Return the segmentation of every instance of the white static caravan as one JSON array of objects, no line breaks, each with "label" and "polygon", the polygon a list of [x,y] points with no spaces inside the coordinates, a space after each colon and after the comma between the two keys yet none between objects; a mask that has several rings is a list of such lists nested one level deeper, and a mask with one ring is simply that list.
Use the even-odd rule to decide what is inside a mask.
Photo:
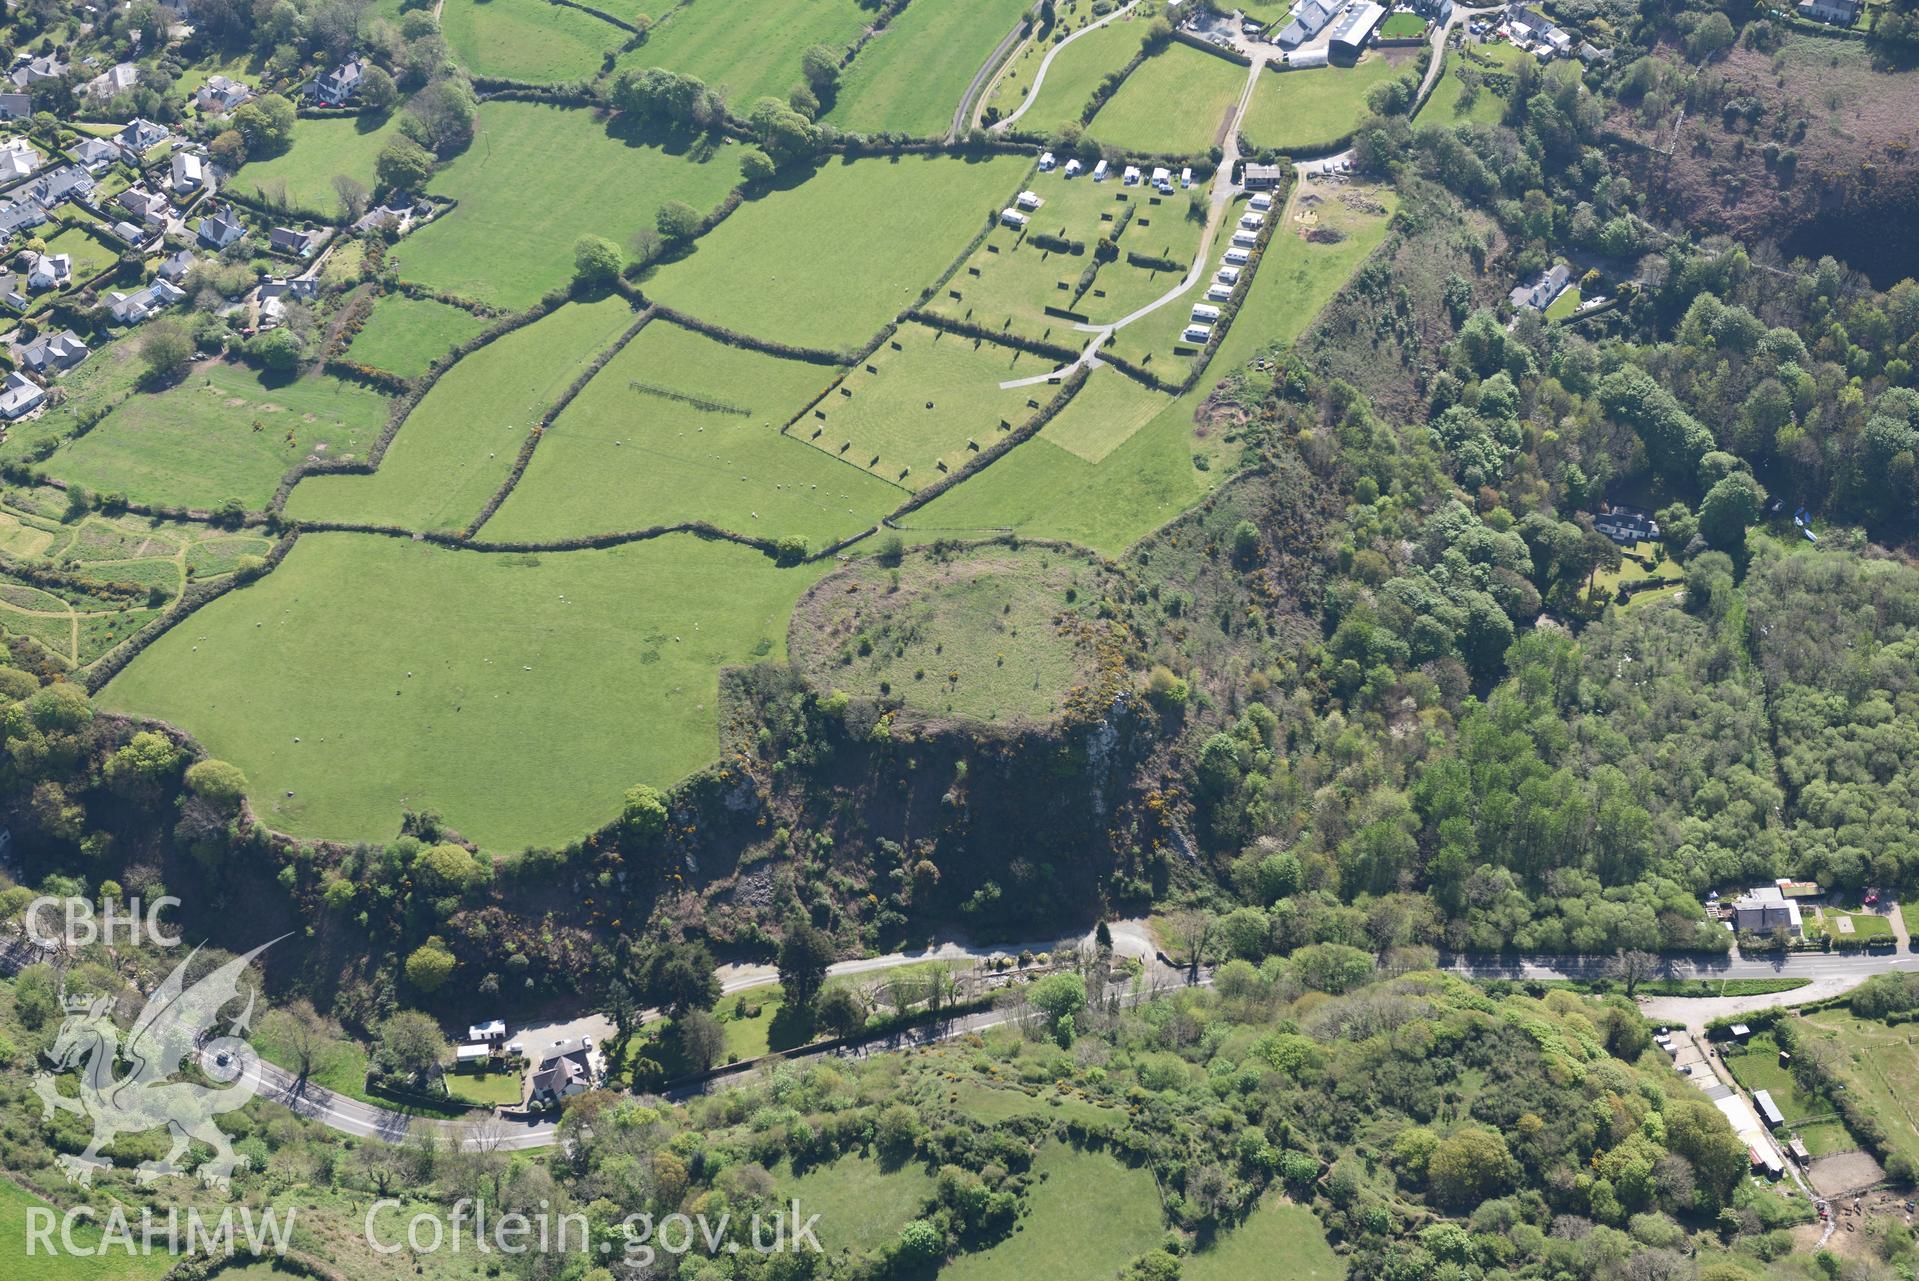
[{"label": "white static caravan", "polygon": [[1019,230],[1024,230],[1028,225],[1030,220],[1026,214],[1014,208],[1003,209],[999,219],[1002,225]]},{"label": "white static caravan", "polygon": [[1190,319],[1195,322],[1202,322],[1210,325],[1218,320],[1221,314],[1219,307],[1203,303],[1193,304]]},{"label": "white static caravan", "polygon": [[1262,191],[1254,193],[1249,200],[1249,205],[1251,209],[1264,212],[1270,209],[1272,205],[1272,197],[1270,193]]},{"label": "white static caravan", "polygon": [[1034,211],[1040,208],[1043,203],[1041,197],[1029,190],[1020,192],[1016,198],[1016,204],[1020,210]]},{"label": "white static caravan", "polygon": [[1257,235],[1253,231],[1239,230],[1234,233],[1231,243],[1236,247],[1251,249],[1257,244]]},{"label": "white static caravan", "polygon": [[1250,261],[1250,252],[1244,248],[1234,247],[1227,250],[1223,257],[1226,264],[1235,267],[1242,267]]},{"label": "white static caravan", "polygon": [[1205,296],[1208,301],[1216,303],[1222,303],[1230,299],[1232,292],[1232,287],[1223,283],[1215,282],[1208,289]]},{"label": "white static caravan", "polygon": [[1065,177],[1070,178],[1077,175],[1082,171],[1083,167],[1080,161],[1076,158],[1067,161],[1064,167],[1063,172]]},{"label": "white static caravan", "polygon": [[1185,328],[1182,334],[1182,340],[1188,343],[1203,344],[1210,340],[1212,332],[1212,326],[1200,324],[1191,324]]},{"label": "white static caravan", "polygon": [[1239,266],[1224,266],[1217,272],[1217,280],[1230,287],[1237,284],[1241,273]]},{"label": "white static caravan", "polygon": [[1049,172],[1057,165],[1054,153],[1047,151],[1041,154],[1038,161],[1038,169],[1042,172]]},{"label": "white static caravan", "polygon": [[1265,216],[1262,212],[1250,211],[1241,216],[1239,220],[1239,227],[1255,231],[1264,225]]}]

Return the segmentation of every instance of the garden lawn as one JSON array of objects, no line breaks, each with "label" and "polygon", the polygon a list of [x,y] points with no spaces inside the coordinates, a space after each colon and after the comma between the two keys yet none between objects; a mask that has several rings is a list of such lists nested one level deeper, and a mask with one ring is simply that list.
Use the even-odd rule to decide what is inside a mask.
[{"label": "garden lawn", "polygon": [[1791,1072],[1778,1062],[1779,1045],[1770,1033],[1759,1032],[1742,1046],[1726,1045],[1721,1047],[1722,1059],[1740,1085],[1748,1091],[1767,1090],[1789,1125],[1813,1117],[1831,1115],[1833,1106],[1815,1094],[1809,1094],[1799,1089]]},{"label": "garden lawn", "polygon": [[1181,1271],[1182,1281],[1243,1281],[1273,1272],[1276,1261],[1284,1260],[1283,1272],[1289,1281],[1339,1281],[1347,1275],[1347,1266],[1330,1248],[1322,1224],[1310,1209],[1272,1195],[1237,1226],[1217,1235],[1209,1248],[1187,1256]]},{"label": "garden lawn", "polygon": [[1321,207],[1322,222],[1346,233],[1338,244],[1311,243],[1296,233],[1290,205],[1281,215],[1289,220],[1272,236],[1241,310],[1201,381],[1093,464],[1055,443],[1055,430],[1071,411],[1071,406],[1031,440],[900,521],[907,536],[927,540],[952,536],[956,528],[995,532],[1010,526],[1024,536],[1069,539],[1114,556],[1192,505],[1222,479],[1223,444],[1196,432],[1195,415],[1214,385],[1270,346],[1291,344],[1383,239],[1396,198],[1389,190],[1363,189],[1363,198],[1379,202],[1385,212],[1365,212],[1339,203],[1337,193]]},{"label": "garden lawn", "polygon": [[1570,318],[1583,303],[1583,294],[1577,286],[1569,286],[1549,305],[1545,312],[1545,318],[1549,320],[1562,320]]},{"label": "garden lawn", "polygon": [[591,79],[600,73],[606,52],[618,50],[631,38],[631,33],[578,8],[537,0],[445,0],[440,13],[441,28],[450,49],[474,75],[538,83]]},{"label": "garden lawn", "polygon": [[388,417],[388,398],[360,385],[324,375],[311,375],[283,383],[238,364],[213,363],[193,369],[181,383],[157,395],[136,395],[119,404],[96,428],[64,445],[45,464],[50,475],[98,493],[123,494],[142,504],[211,509],[233,498],[249,510],[265,509],[286,471],[307,458],[357,455],[369,447]]},{"label": "garden lawn", "polygon": [[625,248],[639,229],[652,227],[659,206],[678,199],[704,212],[715,207],[739,180],[737,146],[671,141],[669,148],[618,136],[589,112],[524,102],[492,101],[481,105],[475,142],[437,174],[429,187],[433,194],[458,200],[459,205],[400,242],[388,255],[404,279],[508,308],[526,308],[547,291],[571,282],[575,243],[582,233],[598,234]]},{"label": "garden lawn", "polygon": [[1000,382],[1049,371],[1056,363],[1046,358],[917,325],[902,326],[887,344],[788,430],[795,439],[807,441],[829,456],[913,492],[934,482],[1027,421],[1056,394],[1057,388],[1044,384],[1002,390]]},{"label": "garden lawn", "polygon": [[662,268],[641,285],[647,297],[740,332],[799,346],[857,349],[900,311],[913,305],[990,219],[1010,202],[1031,162],[1026,157],[1000,156],[985,160],[912,156],[831,162],[801,185],[748,201],[701,240],[690,257]]},{"label": "garden lawn", "polygon": [[370,191],[377,185],[376,160],[381,149],[397,134],[399,115],[396,111],[383,120],[366,117],[303,117],[296,122],[293,145],[281,155],[245,164],[232,180],[235,191],[333,219],[342,213],[333,178],[344,174]]},{"label": "garden lawn", "polygon": [[1446,69],[1416,116],[1417,126],[1437,125],[1445,127],[1467,122],[1495,124],[1502,120],[1507,100],[1482,83],[1470,101],[1466,102],[1466,87],[1458,73],[1467,65],[1457,51],[1448,50]]},{"label": "garden lawn", "polygon": [[1241,125],[1241,134],[1252,149],[1303,150],[1323,149],[1346,137],[1368,113],[1367,96],[1373,87],[1393,79],[1401,70],[1379,53],[1369,52],[1353,67],[1332,66],[1263,74]]},{"label": "garden lawn", "polygon": [[1012,1237],[985,1251],[960,1255],[939,1272],[943,1281],[1003,1281],[1007,1278],[1085,1278],[1115,1276],[1138,1256],[1156,1247],[1164,1236],[1163,1217],[1152,1174],[1144,1167],[1132,1168],[1103,1153],[1082,1153],[1051,1141],[1042,1146],[1032,1165],[1037,1178],[1028,1195],[1029,1210]]},{"label": "garden lawn", "polygon": [[1031,0],[937,0],[933,4],[908,5],[866,45],[843,74],[832,106],[823,121],[852,132],[875,133],[884,131],[922,137],[945,137],[971,81],[998,45],[1019,23]]},{"label": "garden lawn", "polygon": [[480,537],[500,541],[540,541],[698,520],[757,537],[801,536],[819,548],[869,527],[906,498],[900,490],[780,433],[780,427],[831,382],[837,369],[736,348],[662,321],[653,321],[601,371],[544,435],[521,479]]},{"label": "garden lawn", "polygon": [[[50,1253],[41,1248],[29,1263],[12,1262],[27,1259],[28,1209],[48,1206],[47,1202],[5,1177],[0,1177],[0,1257],[9,1260],[9,1274],[39,1281],[156,1281],[173,1266],[175,1259],[163,1248],[148,1254],[130,1253],[117,1244],[102,1243],[100,1230],[88,1219],[77,1221],[71,1234],[78,1249],[99,1249],[99,1254],[68,1254],[63,1247]],[[125,1209],[137,1240],[139,1229],[138,1206]]]},{"label": "garden lawn", "polygon": [[[1145,25],[1128,16],[1076,40],[1058,54],[1039,86],[1037,96],[1017,122],[1018,130],[1049,135],[1066,124],[1077,124],[1097,87],[1107,75],[1122,68],[1139,50]],[[1043,49],[1031,55],[1036,65],[1023,75],[1013,74],[1003,86],[996,87],[994,101],[1006,116],[1018,110],[1027,95],[1020,93],[1037,73],[1037,61],[1046,55]]]},{"label": "garden lawn", "polygon": [[732,543],[675,536],[606,549],[528,554],[482,553],[374,535],[307,534],[271,575],[213,601],[150,646],[101,691],[102,706],[152,715],[178,725],[249,775],[253,805],[263,822],[296,835],[354,840],[392,839],[406,810],[434,809],[467,838],[499,852],[566,842],[614,818],[624,790],[640,781],[666,787],[712,760],[718,751],[717,672],[727,665],[784,657],[785,617],[819,569],[778,569],[761,553]]},{"label": "garden lawn", "polygon": [[443,1078],[448,1092],[454,1099],[481,1107],[517,1107],[526,1096],[521,1074],[517,1071],[510,1071],[448,1072]]},{"label": "garden lawn", "polygon": [[113,264],[117,256],[115,251],[94,237],[75,227],[68,227],[46,239],[47,253],[55,255],[64,253],[71,255],[72,278],[76,283],[90,278]]},{"label": "garden lawn", "polygon": [[621,69],[660,67],[700,78],[711,87],[722,88],[737,114],[745,115],[760,97],[784,98],[803,79],[800,67],[802,52],[817,43],[839,51],[851,46],[874,14],[856,0],[754,0],[749,4],[709,3],[681,4],[665,10],[640,46],[620,55]]},{"label": "garden lawn", "polygon": [[847,1249],[870,1251],[892,1242],[907,1223],[918,1217],[934,1192],[934,1181],[921,1164],[909,1162],[889,1171],[870,1155],[851,1154],[794,1176],[784,1164],[776,1168],[782,1199],[798,1202],[800,1221],[819,1215],[817,1232],[822,1245],[829,1253]]},{"label": "garden lawn", "polygon": [[443,374],[403,423],[374,474],[309,476],[294,488],[286,510],[294,518],[404,525],[416,529],[462,529],[478,515],[510,473],[528,433],[582,370],[634,320],[626,300],[615,297],[591,303],[566,303],[555,312],[475,350]]},{"label": "garden lawn", "polygon": [[457,346],[483,331],[490,322],[463,309],[431,299],[409,297],[400,293],[381,296],[345,353],[349,359],[410,379],[425,373],[432,363]]},{"label": "garden lawn", "polygon": [[1856,1017],[1846,1010],[1823,1010],[1806,1017],[1806,1032],[1830,1040],[1840,1052],[1837,1071],[1849,1090],[1863,1094],[1867,1111],[1883,1122],[1889,1151],[1919,1161],[1919,1068],[1919,1024],[1892,1025]]},{"label": "garden lawn", "polygon": [[[1079,349],[1089,336],[1073,329],[1073,315],[1097,323],[1117,319],[1158,298],[1182,279],[1203,231],[1203,221],[1188,218],[1188,192],[1163,197],[1143,186],[1127,188],[1116,181],[1095,183],[1085,176],[1067,179],[1058,171],[1031,176],[1029,189],[1044,200],[1025,232],[996,224],[982,244],[929,305],[938,314]],[[1098,240],[1110,237],[1128,209],[1133,213],[1116,240],[1120,257],[1100,265],[1090,288],[1075,301],[1079,277],[1093,263]],[[1039,233],[1082,244],[1079,254],[1044,247],[1032,238]],[[1127,262],[1127,254],[1177,262],[1177,270],[1156,269]],[[1047,315],[1049,306],[1071,315]]]},{"label": "garden lawn", "polygon": [[1425,34],[1430,27],[1426,19],[1413,12],[1390,12],[1378,31],[1382,38],[1394,39],[1417,38]]},{"label": "garden lawn", "polygon": [[1219,138],[1221,128],[1244,88],[1249,71],[1241,65],[1176,41],[1138,67],[1098,112],[1086,131],[1101,142],[1125,150],[1159,153],[1199,154],[1207,152]]}]

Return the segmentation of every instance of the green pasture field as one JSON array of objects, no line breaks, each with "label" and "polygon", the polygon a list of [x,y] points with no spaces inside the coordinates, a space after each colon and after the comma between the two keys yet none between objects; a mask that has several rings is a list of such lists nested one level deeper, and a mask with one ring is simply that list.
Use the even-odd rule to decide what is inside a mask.
[{"label": "green pasture field", "polygon": [[[1030,96],[1034,80],[1048,52],[1095,20],[1089,0],[1071,5],[1059,4],[1057,21],[1046,39],[1028,41],[1008,61],[988,92],[987,105],[998,109],[1001,117],[1013,114]],[[1112,41],[1112,49],[1123,52],[1107,71],[1122,65],[1136,47],[1140,27],[1128,27],[1131,18],[1122,18],[1072,44],[1055,59],[1042,88],[1046,90],[1061,73],[1061,69],[1082,47],[1109,40],[1114,29],[1129,31],[1135,39]],[[1054,122],[1022,116],[1021,123],[1045,133],[1065,122],[1078,120],[1078,111],[1090,94],[1090,86],[1078,105],[1070,108]],[[1065,107],[1064,94],[1059,101]]]},{"label": "green pasture field", "polygon": [[606,52],[618,50],[631,38],[631,33],[580,9],[539,0],[445,0],[440,15],[442,31],[450,49],[471,72],[481,76],[538,83],[591,79],[600,73]]},{"label": "green pasture field", "polygon": [[342,213],[333,178],[344,174],[371,190],[378,184],[375,169],[378,153],[398,132],[399,113],[391,113],[383,120],[366,117],[303,117],[296,122],[293,145],[281,155],[247,163],[233,179],[234,190],[272,203],[333,217]]},{"label": "green pasture field", "polygon": [[1290,223],[1275,231],[1240,313],[1199,383],[1093,465],[1053,442],[1057,419],[1000,461],[901,520],[909,538],[931,540],[969,530],[984,534],[1010,528],[1027,537],[1070,539],[1113,556],[1192,505],[1223,478],[1221,443],[1197,434],[1194,415],[1214,385],[1272,344],[1291,344],[1383,239],[1397,199],[1390,190],[1367,192],[1386,212],[1354,210],[1335,197],[1321,205],[1325,222],[1345,233],[1337,244],[1315,244],[1292,232]]},{"label": "green pasture field", "polygon": [[802,536],[818,548],[868,528],[905,498],[900,490],[780,433],[781,425],[831,382],[837,369],[736,348],[656,319],[610,362],[547,431],[513,492],[481,532],[481,538],[508,541],[546,540],[698,520],[759,537]]},{"label": "green pasture field", "polygon": [[1307,150],[1325,147],[1350,134],[1359,121],[1368,114],[1368,94],[1374,86],[1394,79],[1408,64],[1395,65],[1377,51],[1367,53],[1354,67],[1330,66],[1263,74],[1241,125],[1241,133],[1250,147]]},{"label": "green pasture field", "polygon": [[948,556],[913,552],[895,570],[878,559],[860,559],[822,580],[796,608],[787,639],[792,661],[818,690],[838,689],[859,697],[899,700],[922,713],[987,721],[1042,721],[1059,714],[1067,690],[1090,682],[1099,658],[1090,627],[1061,624],[1104,595],[1107,574],[1092,559],[1051,548],[987,545]]},{"label": "green pasture field", "polygon": [[872,1156],[851,1153],[827,1164],[813,1166],[795,1176],[784,1164],[774,1171],[781,1180],[781,1198],[800,1203],[802,1220],[819,1214],[818,1236],[829,1253],[851,1248],[868,1252],[891,1242],[907,1223],[918,1217],[934,1193],[934,1181],[921,1164],[910,1162],[889,1170]]},{"label": "green pasture field", "polygon": [[1107,145],[1155,153],[1202,154],[1214,145],[1251,72],[1244,66],[1176,41],[1138,67],[1094,117],[1087,131]]},{"label": "green pasture field", "polygon": [[460,205],[401,241],[388,254],[404,279],[504,307],[523,308],[572,279],[574,244],[582,233],[600,234],[625,248],[639,229],[652,227],[657,209],[670,200],[681,200],[703,211],[715,207],[739,180],[737,146],[672,141],[667,148],[619,135],[585,111],[524,102],[496,101],[481,105],[475,142],[436,175],[429,187],[434,194],[455,199]]},{"label": "green pasture field", "polygon": [[1840,1053],[1838,1071],[1848,1090],[1864,1095],[1868,1111],[1884,1124],[1889,1152],[1919,1160],[1919,1058],[1919,1023],[1889,1024],[1859,1018],[1844,1010],[1822,1010],[1807,1017],[1805,1032],[1832,1042]]},{"label": "green pasture field", "polygon": [[590,303],[568,303],[542,319],[479,348],[443,374],[402,425],[373,475],[312,475],[294,487],[286,509],[292,518],[404,525],[416,529],[461,529],[477,515],[508,476],[530,430],[579,373],[634,320],[629,304],[618,296]]},{"label": "green pasture field", "polygon": [[1097,465],[1173,402],[1170,396],[1150,389],[1109,367],[1095,370],[1067,406],[1042,429],[1042,436],[1085,462]]},{"label": "green pasture field", "polygon": [[[1145,186],[1125,187],[1116,179],[1096,184],[1084,175],[1068,180],[1057,171],[1032,176],[1028,187],[1044,201],[1025,232],[997,224],[977,251],[932,301],[931,309],[943,315],[1078,348],[1090,337],[1074,329],[1074,320],[1045,314],[1048,305],[1075,313],[1094,323],[1115,320],[1154,300],[1180,281],[1196,250],[1204,223],[1188,217],[1188,192],[1162,197]],[[1117,239],[1119,258],[1100,265],[1091,288],[1074,303],[1079,276],[1094,262],[1098,240],[1109,236],[1129,205],[1135,213]],[[1085,244],[1083,253],[1057,252],[1033,241],[1033,234],[1053,235]],[[1127,253],[1178,261],[1179,271],[1157,270],[1128,263]]]},{"label": "green pasture field", "polygon": [[271,540],[249,535],[214,536],[187,548],[185,565],[188,576],[194,578],[212,577],[231,572],[236,568],[240,559],[247,556],[264,557],[271,549]]},{"label": "green pasture field", "polygon": [[491,321],[460,308],[428,298],[414,298],[401,294],[388,294],[377,300],[366,321],[347,349],[347,358],[408,378],[418,377],[448,351],[483,331]]},{"label": "green pasture field", "polygon": [[1325,1231],[1316,1215],[1309,1208],[1273,1195],[1258,1207],[1242,1223],[1218,1235],[1208,1249],[1194,1251],[1185,1261],[1181,1273],[1183,1281],[1240,1281],[1271,1273],[1276,1261],[1283,1260],[1284,1275],[1291,1281],[1343,1281],[1348,1268],[1327,1243]]},{"label": "green pasture field", "polygon": [[641,285],[647,297],[740,332],[795,345],[856,349],[922,293],[966,246],[970,238],[1011,200],[1031,162],[1025,157],[1001,156],[983,160],[911,156],[846,162],[835,159],[801,185],[747,202],[700,241],[690,257],[663,267]]},{"label": "green pasture field", "polygon": [[[30,1261],[11,1265],[26,1269],[14,1275],[33,1277],[33,1281],[157,1281],[176,1261],[165,1249],[146,1254],[128,1253],[115,1246],[94,1255],[67,1254],[63,1248],[50,1254],[41,1249]],[[11,1261],[28,1259],[28,1209],[50,1204],[7,1178],[0,1176],[0,1257]],[[87,1220],[75,1224],[72,1234],[76,1245],[86,1250],[101,1244],[101,1230]],[[125,1207],[136,1241],[141,1230],[138,1205]],[[56,1223],[55,1243],[60,1240]],[[57,1182],[60,1176],[55,1170],[52,1176]]]},{"label": "green pasture field", "polygon": [[789,429],[789,434],[832,457],[907,490],[916,491],[959,468],[976,453],[991,447],[1002,433],[1016,429],[1054,396],[1057,389],[1046,384],[1002,390],[999,382],[1047,372],[1055,363],[1039,356],[916,325],[902,326],[888,343]]},{"label": "green pasture field", "polygon": [[180,384],[157,395],[137,395],[123,402],[94,429],[66,444],[46,462],[50,475],[99,493],[124,493],[139,503],[208,509],[237,498],[248,510],[264,509],[287,470],[308,457],[337,457],[362,453],[379,433],[388,412],[388,399],[373,390],[325,375],[310,375],[282,384],[240,364],[214,363],[194,368]]},{"label": "green pasture field", "polygon": [[843,75],[832,107],[823,121],[852,132],[873,133],[884,131],[922,137],[945,137],[970,82],[1002,39],[1016,27],[1031,0],[948,0],[928,5],[906,5],[879,35],[868,42]]},{"label": "green pasture field", "polygon": [[700,78],[710,86],[724,90],[735,111],[744,116],[761,96],[782,98],[803,79],[800,68],[802,52],[818,43],[839,51],[850,46],[872,18],[872,11],[855,0],[755,0],[750,5],[709,2],[662,7],[643,44],[619,56],[620,69],[660,67]]},{"label": "green pasture field", "polygon": [[[1069,123],[1076,124],[1099,84],[1107,75],[1122,68],[1138,52],[1145,26],[1128,16],[1074,41],[1054,59],[1031,107],[1019,118],[1018,129],[1048,134]],[[1044,55],[1044,50],[1034,53],[1034,64],[1023,82],[1013,77],[993,97],[1004,115],[1011,115],[1030,93],[1030,81]]]},{"label": "green pasture field", "polygon": [[667,786],[712,760],[718,750],[717,672],[726,665],[784,657],[783,623],[819,569],[779,570],[759,552],[731,543],[676,536],[613,548],[529,555],[450,550],[397,537],[308,533],[270,576],[220,597],[154,643],[100,692],[101,706],[161,717],[193,734],[209,752],[246,770],[256,812],[276,830],[348,840],[391,839],[405,809],[433,808],[466,837],[500,852],[570,840],[615,817],[623,791],[638,781]]},{"label": "green pasture field", "polygon": [[1146,1167],[1128,1167],[1105,1153],[1080,1152],[1051,1141],[1041,1147],[1032,1167],[1037,1177],[1028,1196],[1030,1210],[1013,1236],[985,1251],[960,1255],[940,1271],[941,1281],[1000,1281],[1015,1277],[1104,1277],[1118,1275],[1133,1259],[1157,1246],[1164,1235],[1162,1210],[1152,1174]]},{"label": "green pasture field", "polygon": [[[1496,124],[1503,118],[1508,100],[1483,83],[1471,104],[1463,104],[1464,88],[1459,73],[1467,67],[1482,73],[1498,70],[1467,61],[1459,50],[1448,49],[1445,70],[1416,117],[1416,125],[1449,125],[1470,122]],[[1509,69],[1524,53],[1514,46],[1503,43],[1473,46],[1475,53],[1492,59]]]}]

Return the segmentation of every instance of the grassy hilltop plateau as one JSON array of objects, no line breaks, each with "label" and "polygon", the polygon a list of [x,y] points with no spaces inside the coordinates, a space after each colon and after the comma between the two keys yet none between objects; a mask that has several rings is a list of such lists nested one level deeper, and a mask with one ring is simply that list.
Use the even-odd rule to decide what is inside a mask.
[{"label": "grassy hilltop plateau", "polygon": [[[1919,883],[1919,16],[1912,0],[1323,4],[1194,0],[200,0],[90,7],[7,0],[0,13],[0,833],[0,1275],[100,1281],[335,1279],[1248,1281],[1256,1277],[1752,1281],[1913,1277],[1919,1146],[1908,898]],[[285,1211],[285,1241],[138,1248],[114,1216]],[[529,1252],[476,1249],[473,1205],[573,1225]],[[132,916],[161,929],[47,942],[41,925]],[[819,1237],[758,1249],[751,1223],[780,1207]]]}]

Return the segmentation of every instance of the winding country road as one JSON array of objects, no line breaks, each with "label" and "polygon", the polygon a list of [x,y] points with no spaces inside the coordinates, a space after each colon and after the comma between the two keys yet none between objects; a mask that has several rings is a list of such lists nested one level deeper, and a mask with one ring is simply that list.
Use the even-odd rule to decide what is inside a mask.
[{"label": "winding country road", "polygon": [[[1127,4],[1102,18],[1086,25],[1057,43],[1045,55],[1025,98],[1017,109],[991,126],[992,132],[1005,133],[1036,101],[1042,84],[1052,62],[1061,50],[1083,36],[1123,18],[1138,6],[1139,0],[1130,0]],[[979,123],[991,88],[991,84],[981,93],[973,114],[975,124]]]}]

